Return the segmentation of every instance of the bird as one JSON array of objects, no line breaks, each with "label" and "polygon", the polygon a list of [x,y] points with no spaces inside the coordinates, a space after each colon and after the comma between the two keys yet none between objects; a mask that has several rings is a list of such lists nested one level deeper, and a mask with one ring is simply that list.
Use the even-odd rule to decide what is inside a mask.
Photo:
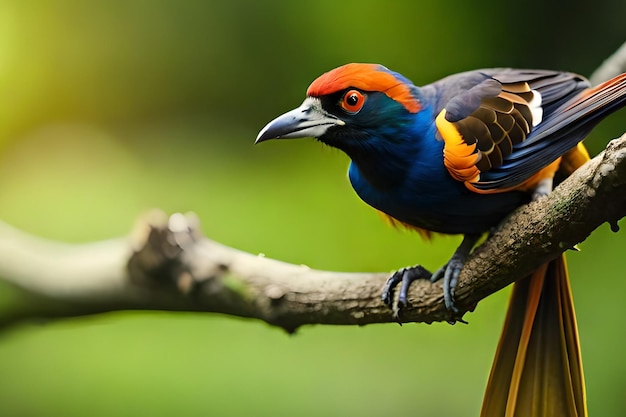
[{"label": "bird", "polygon": [[[626,105],[626,72],[594,87],[581,75],[563,71],[504,68],[489,68],[453,74],[427,85],[418,86],[401,74],[376,63],[349,63],[326,72],[312,82],[301,105],[269,122],[259,133],[255,144],[272,139],[312,138],[344,152],[350,159],[348,178],[357,195],[395,225],[414,230],[427,240],[435,234],[462,235],[463,239],[446,264],[432,273],[420,265],[400,269],[389,278],[382,291],[382,301],[399,311],[408,305],[408,291],[412,282],[419,279],[443,280],[443,295],[445,306],[454,318],[458,312],[454,302],[454,292],[463,265],[477,243],[515,209],[549,193],[559,179],[569,175],[590,158],[582,141],[602,119]],[[557,416],[587,416],[586,395],[578,333],[565,256],[561,255],[515,283],[485,394],[481,411],[482,417]],[[398,285],[397,298],[394,303],[394,292]]]}]

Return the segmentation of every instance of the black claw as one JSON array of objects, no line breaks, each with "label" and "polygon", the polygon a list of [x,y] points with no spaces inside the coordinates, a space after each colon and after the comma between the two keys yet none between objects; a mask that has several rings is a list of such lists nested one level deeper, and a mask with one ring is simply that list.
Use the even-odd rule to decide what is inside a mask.
[{"label": "black claw", "polygon": [[391,309],[393,305],[393,291],[397,284],[401,282],[404,271],[404,268],[397,271],[388,279],[383,288],[382,292],[382,296],[381,298],[384,304],[386,304]]}]

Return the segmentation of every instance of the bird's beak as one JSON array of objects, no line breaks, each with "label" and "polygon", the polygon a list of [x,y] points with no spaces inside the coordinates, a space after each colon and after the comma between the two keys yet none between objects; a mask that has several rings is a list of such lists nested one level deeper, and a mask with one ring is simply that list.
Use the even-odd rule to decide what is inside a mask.
[{"label": "bird's beak", "polygon": [[334,126],[338,126],[346,124],[342,120],[323,110],[319,99],[314,97],[307,97],[304,101],[301,106],[282,115],[271,121],[261,130],[256,139],[255,143],[259,143],[271,139],[296,138],[313,137],[318,138],[324,134],[329,127]]}]

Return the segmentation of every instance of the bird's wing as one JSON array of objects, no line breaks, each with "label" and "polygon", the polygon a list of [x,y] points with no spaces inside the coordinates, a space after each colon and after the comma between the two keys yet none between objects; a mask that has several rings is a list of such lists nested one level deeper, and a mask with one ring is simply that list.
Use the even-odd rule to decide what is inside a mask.
[{"label": "bird's wing", "polygon": [[536,174],[547,167],[582,140],[594,124],[592,122],[610,108],[617,95],[626,96],[625,88],[626,78],[616,81],[614,85],[588,89],[589,84],[583,77],[570,73],[540,70],[493,69],[459,74],[445,79],[434,85],[439,92],[442,108],[435,119],[438,132],[444,143],[444,163],[451,175],[474,191],[483,193],[498,192],[519,188]]}]

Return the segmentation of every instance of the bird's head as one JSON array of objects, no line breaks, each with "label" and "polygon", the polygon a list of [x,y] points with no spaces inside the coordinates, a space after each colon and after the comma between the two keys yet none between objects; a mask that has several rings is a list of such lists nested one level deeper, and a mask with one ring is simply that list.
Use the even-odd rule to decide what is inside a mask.
[{"label": "bird's head", "polygon": [[301,106],[278,117],[266,125],[259,133],[256,143],[272,139],[280,139],[314,137],[325,143],[343,150],[350,155],[356,149],[363,149],[368,142],[384,140],[400,140],[404,126],[412,121],[412,115],[419,112],[421,105],[417,97],[417,88],[405,77],[378,64],[351,63],[334,69],[320,76],[308,88],[306,98]]}]

